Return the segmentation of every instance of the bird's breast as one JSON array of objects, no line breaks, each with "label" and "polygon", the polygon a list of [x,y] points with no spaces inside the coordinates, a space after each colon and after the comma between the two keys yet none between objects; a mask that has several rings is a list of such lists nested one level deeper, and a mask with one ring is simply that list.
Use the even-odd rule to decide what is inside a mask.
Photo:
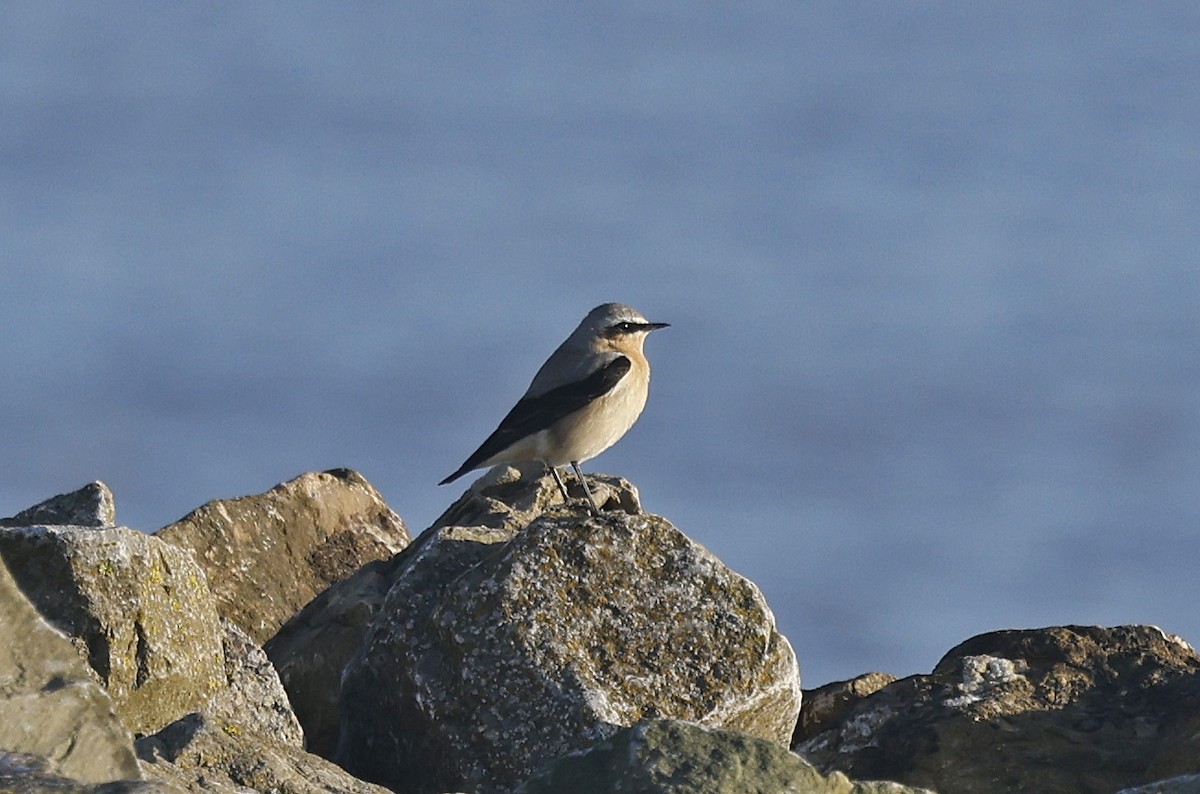
[{"label": "bird's breast", "polygon": [[609,391],[579,410],[565,417],[555,424],[550,433],[560,461],[548,461],[552,465],[564,465],[573,461],[580,462],[593,458],[617,442],[634,424],[644,408],[648,393],[648,368],[636,366]]}]

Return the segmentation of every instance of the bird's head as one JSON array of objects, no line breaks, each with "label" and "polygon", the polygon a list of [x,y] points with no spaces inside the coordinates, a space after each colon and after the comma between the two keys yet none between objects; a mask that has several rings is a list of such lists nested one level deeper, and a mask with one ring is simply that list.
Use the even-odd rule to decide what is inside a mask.
[{"label": "bird's head", "polygon": [[651,331],[670,326],[666,323],[650,322],[637,311],[626,305],[615,303],[607,303],[594,308],[583,320],[576,333],[585,337],[595,349],[607,349],[625,353],[635,350],[640,352],[645,338]]}]

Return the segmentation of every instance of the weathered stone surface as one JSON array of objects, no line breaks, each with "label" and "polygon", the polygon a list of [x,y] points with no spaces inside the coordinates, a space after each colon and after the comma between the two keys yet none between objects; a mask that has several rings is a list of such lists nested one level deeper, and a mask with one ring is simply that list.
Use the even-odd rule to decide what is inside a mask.
[{"label": "weathered stone surface", "polygon": [[[433,524],[433,528],[445,526],[471,526],[504,529],[519,529],[525,527],[545,511],[564,509],[561,492],[553,479],[540,464],[525,464],[521,466],[496,466],[475,481]],[[642,512],[639,495],[635,486],[624,478],[597,474],[586,475],[597,504],[602,511],[615,511],[636,515]],[[576,478],[572,475],[564,479],[570,496],[581,503],[585,495]]]},{"label": "weathered stone surface", "polygon": [[610,794],[614,792],[635,792],[642,794],[915,794],[926,791],[888,782],[853,782],[838,772],[826,777],[804,760],[775,743],[736,732],[702,727],[688,722],[660,719],[644,721],[622,730],[583,753],[560,758],[517,789],[518,794]]},{"label": "weathered stone surface", "polygon": [[[349,578],[329,587],[282,627],[264,647],[279,673],[307,738],[307,750],[327,758],[335,756],[339,732],[339,699],[343,669],[361,646],[368,630],[404,560],[419,552],[412,546],[391,560],[371,562]],[[479,537],[486,543],[509,539],[516,530],[529,524],[546,509],[562,510],[561,494],[550,476],[525,475],[516,467],[497,467],[483,476],[414,543],[447,542],[440,550],[472,548]],[[603,508],[636,514],[641,512],[636,488],[626,480],[599,474],[588,479]],[[473,563],[457,560],[452,552],[448,571],[459,571]],[[502,530],[500,534],[481,532],[484,527]],[[441,527],[457,528],[440,534]]]},{"label": "weathered stone surface", "polygon": [[129,528],[93,529],[66,527],[29,527],[0,530],[0,552],[19,587],[43,616],[68,635],[107,689],[123,722],[136,733],[151,732],[203,704],[224,682],[224,665],[218,616],[202,570],[188,552]]},{"label": "weathered stone surface", "polygon": [[215,694],[201,711],[188,714],[154,734],[137,740],[137,749],[147,775],[195,791],[241,792],[245,791],[309,793],[322,792],[384,792],[381,788],[358,781],[329,762],[303,751],[304,738],[276,673],[263,651],[234,623],[223,619],[226,686]]},{"label": "weathered stone surface", "polygon": [[104,482],[96,481],[74,491],[52,497],[9,518],[0,519],[0,527],[11,527],[41,525],[65,525],[99,527],[110,527],[115,525],[115,502],[111,491]]},{"label": "weathered stone surface", "polygon": [[[0,621],[5,641],[0,642],[0,747],[10,753],[6,760],[0,760],[0,780],[28,778],[36,774],[59,775],[83,783],[96,783],[141,777],[133,751],[132,736],[116,715],[110,697],[95,680],[66,636],[46,622],[18,588],[5,563],[0,559]],[[21,759],[24,754],[45,759],[46,764]]]},{"label": "weathered stone surface", "polygon": [[156,533],[160,539],[190,550],[207,572],[221,615],[233,620],[260,645],[274,635],[281,625],[328,586],[347,577],[372,560],[389,558],[409,544],[408,529],[369,482],[355,471],[338,469],[320,473],[307,473],[259,495],[210,502]]},{"label": "weathered stone surface", "polygon": [[833,726],[797,746],[797,751],[824,772],[835,768],[854,777],[897,780],[946,792],[990,792],[1036,791],[1048,794],[1107,792],[1200,771],[1200,658],[1187,643],[1152,626],[1096,627],[1072,626],[1033,630],[996,632],[974,637],[951,650],[930,674],[900,679],[858,702]]},{"label": "weathered stone surface", "polygon": [[1123,789],[1116,794],[1200,794],[1200,774],[1191,774],[1172,778],[1132,788]]},{"label": "weathered stone surface", "polygon": [[298,748],[304,747],[304,735],[275,669],[264,652],[237,625],[226,619],[222,620],[226,686],[213,694],[202,712],[232,735],[254,734],[270,738],[274,741]]},{"label": "weathered stone surface", "polygon": [[833,682],[812,690],[804,690],[800,715],[792,740],[794,746],[834,726],[852,708],[864,698],[896,680],[895,676],[885,673],[871,672],[847,681]]},{"label": "weathered stone surface", "polygon": [[292,745],[273,741],[268,737],[240,731],[237,726],[197,713],[182,718],[154,736],[138,739],[137,746],[147,775],[196,792],[269,792],[276,794],[390,794],[386,789],[356,779],[332,763]]},{"label": "weathered stone surface", "polygon": [[337,759],[350,771],[404,791],[427,792],[465,787],[484,791],[509,789],[548,760],[583,748],[645,717],[666,716],[744,731],[788,746],[799,708],[800,692],[796,660],[758,589],[659,517],[612,512],[596,520],[577,506],[548,511],[518,534],[514,529],[444,526],[423,535],[404,559],[362,651],[346,669],[341,699],[342,731]]},{"label": "weathered stone surface", "polygon": [[370,626],[391,585],[391,578],[400,555],[389,561],[376,561],[368,564],[350,578],[337,583],[322,593],[282,627],[264,648],[276,668],[304,732],[308,751],[330,759],[336,751],[339,732],[339,701],[342,673],[346,665],[359,650]]},{"label": "weathered stone surface", "polygon": [[0,750],[0,793],[5,794],[183,794],[183,789],[156,781],[122,780],[94,784],[57,774],[44,758]]}]

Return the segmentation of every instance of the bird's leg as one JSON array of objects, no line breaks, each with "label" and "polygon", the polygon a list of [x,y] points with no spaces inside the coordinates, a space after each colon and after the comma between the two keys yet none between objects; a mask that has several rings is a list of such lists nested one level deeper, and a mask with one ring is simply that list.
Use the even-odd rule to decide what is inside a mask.
[{"label": "bird's leg", "polygon": [[572,461],[571,465],[577,476],[583,488],[588,500],[589,504],[594,515],[599,516],[600,512],[595,502],[594,498],[585,478],[579,467],[577,462]]},{"label": "bird's leg", "polygon": [[568,504],[570,500],[566,487],[561,478],[558,472],[557,467],[553,466],[547,466],[552,474],[562,494],[565,504]]}]

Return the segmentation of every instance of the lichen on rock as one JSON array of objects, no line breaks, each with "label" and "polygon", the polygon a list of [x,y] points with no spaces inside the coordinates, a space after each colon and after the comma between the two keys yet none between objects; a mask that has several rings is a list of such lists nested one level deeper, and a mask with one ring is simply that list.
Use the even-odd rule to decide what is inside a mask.
[{"label": "lichen on rock", "polygon": [[410,549],[360,655],[348,666],[343,684],[340,762],[366,777],[409,792],[464,787],[497,791],[520,781],[545,761],[580,749],[646,717],[673,717],[749,733],[787,746],[800,705],[799,677],[795,657],[758,589],[659,516],[613,512],[596,519],[570,507],[547,511],[522,531],[442,527]]}]

